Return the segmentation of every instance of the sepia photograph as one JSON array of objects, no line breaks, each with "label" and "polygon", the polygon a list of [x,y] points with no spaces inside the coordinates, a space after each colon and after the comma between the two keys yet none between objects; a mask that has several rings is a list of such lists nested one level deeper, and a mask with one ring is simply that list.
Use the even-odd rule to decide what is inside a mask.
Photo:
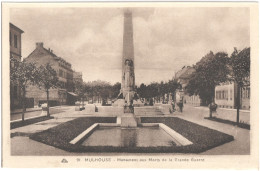
[{"label": "sepia photograph", "polygon": [[215,3],[211,2],[193,3],[107,3],[2,3],[2,61],[3,104],[2,123],[2,162],[2,167],[120,167],[191,168],[258,168],[258,131],[259,127],[258,94],[258,52],[258,3]]}]

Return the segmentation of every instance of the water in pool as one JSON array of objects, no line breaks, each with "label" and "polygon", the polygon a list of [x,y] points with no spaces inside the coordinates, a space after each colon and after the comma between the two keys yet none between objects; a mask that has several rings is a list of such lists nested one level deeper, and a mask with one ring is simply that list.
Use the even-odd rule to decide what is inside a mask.
[{"label": "water in pool", "polygon": [[125,147],[146,147],[167,146],[175,146],[174,139],[162,129],[159,127],[144,127],[132,128],[110,127],[100,127],[92,133],[82,144],[82,145],[87,146],[115,146],[120,147],[118,146]]}]

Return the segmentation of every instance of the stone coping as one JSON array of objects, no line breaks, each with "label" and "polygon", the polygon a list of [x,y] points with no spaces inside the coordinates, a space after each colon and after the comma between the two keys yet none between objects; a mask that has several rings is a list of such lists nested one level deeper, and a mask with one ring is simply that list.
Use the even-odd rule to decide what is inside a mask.
[{"label": "stone coping", "polygon": [[[142,124],[138,124],[142,127],[159,127],[165,131],[167,133],[174,139],[177,146],[185,146],[193,144],[193,143],[169,127],[162,123],[140,123]],[[95,123],[83,132],[76,137],[71,141],[70,140],[70,144],[76,144],[83,140],[86,136],[88,136],[100,126],[113,127],[120,127],[121,125],[117,123]]]},{"label": "stone coping", "polygon": [[155,126],[159,126],[161,128],[167,133],[174,139],[176,144],[178,145],[176,146],[184,146],[193,144],[193,143],[184,137],[180,134],[175,131],[169,127],[162,123],[144,123],[140,124],[140,126],[149,127]]},{"label": "stone coping", "polygon": [[83,132],[80,134],[75,138],[71,141],[70,140],[70,144],[75,144],[81,140],[82,138],[91,133],[94,129],[98,127],[98,123],[96,123],[94,124],[87,129]]},{"label": "stone coping", "polygon": [[113,127],[117,127],[121,125],[114,123],[96,123],[94,124],[87,129],[72,140],[71,139],[70,144],[77,144],[79,142],[85,137],[89,135],[96,129],[100,126],[104,126],[108,127],[109,126]]}]

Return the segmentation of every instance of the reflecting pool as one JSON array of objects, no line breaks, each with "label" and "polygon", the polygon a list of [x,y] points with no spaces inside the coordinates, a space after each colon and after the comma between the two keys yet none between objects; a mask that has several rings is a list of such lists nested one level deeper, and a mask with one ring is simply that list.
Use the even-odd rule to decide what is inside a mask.
[{"label": "reflecting pool", "polygon": [[146,147],[167,146],[175,146],[176,144],[171,136],[162,129],[159,127],[143,127],[131,128],[111,127],[100,127],[94,131],[82,144],[82,145],[87,146],[113,146],[120,147],[118,146],[125,147]]}]

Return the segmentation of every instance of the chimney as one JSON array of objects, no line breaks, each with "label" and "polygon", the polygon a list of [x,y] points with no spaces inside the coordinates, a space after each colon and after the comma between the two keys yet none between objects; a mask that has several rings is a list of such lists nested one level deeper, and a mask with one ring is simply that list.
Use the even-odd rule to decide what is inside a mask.
[{"label": "chimney", "polygon": [[36,48],[43,48],[43,42],[37,42],[36,44]]},{"label": "chimney", "polygon": [[48,48],[49,53],[50,52],[50,48]]}]

